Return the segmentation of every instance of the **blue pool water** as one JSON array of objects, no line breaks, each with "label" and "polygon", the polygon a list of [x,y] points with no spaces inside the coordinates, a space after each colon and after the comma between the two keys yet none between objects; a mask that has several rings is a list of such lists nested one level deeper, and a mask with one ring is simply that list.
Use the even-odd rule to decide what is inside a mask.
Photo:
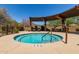
[{"label": "blue pool water", "polygon": [[[14,40],[25,43],[33,43],[33,44],[37,43],[35,44],[40,43],[44,43],[55,42],[60,41],[64,38],[61,36],[53,34],[51,35],[52,34],[48,34],[45,36],[44,37],[45,33],[29,33],[31,34],[27,34],[17,35],[18,36],[14,37]],[[41,37],[44,36],[43,38]]]}]

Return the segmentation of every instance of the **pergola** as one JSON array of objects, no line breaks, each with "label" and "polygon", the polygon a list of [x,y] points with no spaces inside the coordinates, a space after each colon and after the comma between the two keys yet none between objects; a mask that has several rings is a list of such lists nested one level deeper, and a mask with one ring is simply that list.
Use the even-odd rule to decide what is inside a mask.
[{"label": "pergola", "polygon": [[[46,16],[46,17],[30,17],[30,25],[32,29],[32,21],[44,21],[44,26],[45,26],[45,28],[46,28],[46,23],[47,21],[57,20],[58,19],[58,20],[61,20],[62,23],[62,28],[64,30],[65,29],[66,31],[65,32],[66,32],[66,35],[65,35],[65,41],[64,42],[67,43],[67,38],[68,38],[68,35],[67,34],[68,31],[67,31],[67,27],[65,26],[65,20],[66,20],[66,18],[70,18],[70,17],[79,16],[79,5],[76,6],[72,8],[71,9],[59,14],[53,15],[52,16]],[[45,30],[46,30],[46,29]]]}]

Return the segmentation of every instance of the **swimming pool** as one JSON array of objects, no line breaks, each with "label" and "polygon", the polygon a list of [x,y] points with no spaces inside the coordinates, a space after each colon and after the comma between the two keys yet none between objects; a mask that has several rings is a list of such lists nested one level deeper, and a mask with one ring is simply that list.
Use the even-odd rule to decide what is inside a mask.
[{"label": "swimming pool", "polygon": [[[31,33],[27,34],[23,34],[15,36],[14,39],[15,40],[19,42],[28,43],[34,44],[37,43],[35,44],[42,43],[43,43],[56,42],[60,41],[64,38],[62,36],[54,34],[50,35],[52,34],[47,34],[47,35],[44,33]],[[44,37],[43,38],[43,36],[44,36]]]}]

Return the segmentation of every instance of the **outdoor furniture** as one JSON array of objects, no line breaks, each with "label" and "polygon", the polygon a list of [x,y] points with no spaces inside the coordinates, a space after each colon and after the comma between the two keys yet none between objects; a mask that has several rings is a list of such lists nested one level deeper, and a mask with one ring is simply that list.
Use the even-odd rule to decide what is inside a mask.
[{"label": "outdoor furniture", "polygon": [[40,31],[40,27],[39,29],[36,25],[35,27],[32,27],[32,31]]},{"label": "outdoor furniture", "polygon": [[33,27],[30,28],[32,29],[30,30],[35,31],[35,28]]},{"label": "outdoor furniture", "polygon": [[46,28],[46,31],[50,31],[50,29]]},{"label": "outdoor furniture", "polygon": [[36,25],[35,27],[35,31],[38,31],[38,27]]},{"label": "outdoor furniture", "polygon": [[44,31],[45,30],[44,26],[41,26],[41,27],[40,31]]}]

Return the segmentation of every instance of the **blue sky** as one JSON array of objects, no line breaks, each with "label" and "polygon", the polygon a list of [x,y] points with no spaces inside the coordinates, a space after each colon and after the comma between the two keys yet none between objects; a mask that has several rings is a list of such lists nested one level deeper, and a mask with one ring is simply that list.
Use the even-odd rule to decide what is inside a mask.
[{"label": "blue sky", "polygon": [[0,4],[0,8],[6,8],[9,15],[15,20],[19,22],[23,21],[21,20],[23,19],[27,19],[27,21],[29,17],[35,17],[44,16],[48,16],[60,13],[65,11],[75,6],[74,4],[2,4],[1,6]]}]

